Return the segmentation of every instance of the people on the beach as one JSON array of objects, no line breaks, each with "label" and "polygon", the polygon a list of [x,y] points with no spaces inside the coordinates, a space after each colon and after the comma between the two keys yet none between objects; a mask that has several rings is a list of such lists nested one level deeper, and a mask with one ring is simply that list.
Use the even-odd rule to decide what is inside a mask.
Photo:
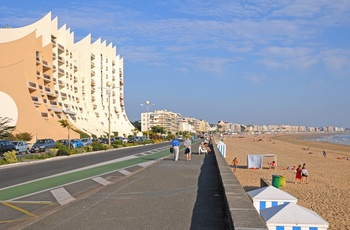
[{"label": "people on the beach", "polygon": [[302,166],[300,165],[298,165],[298,167],[295,171],[295,184],[299,183],[297,182],[301,183],[302,181]]},{"label": "people on the beach", "polygon": [[179,151],[180,142],[175,137],[171,143],[172,148],[173,146],[173,159],[174,161],[178,161]]},{"label": "people on the beach", "polygon": [[308,181],[308,170],[306,168],[306,163],[304,163],[302,167],[302,172],[301,170],[302,177],[302,181],[301,181],[303,184],[305,178],[305,182],[307,185]]},{"label": "people on the beach", "polygon": [[238,161],[236,157],[232,160],[232,164],[229,166],[233,167],[233,170],[235,173],[238,165]]},{"label": "people on the beach", "polygon": [[187,161],[191,161],[191,140],[187,137],[185,141],[184,142],[185,149],[186,159]]},{"label": "people on the beach", "polygon": [[268,162],[269,167],[275,169],[277,168],[276,162],[274,161],[270,162]]},{"label": "people on the beach", "polygon": [[323,156],[326,157],[327,155],[327,154],[323,149]]}]

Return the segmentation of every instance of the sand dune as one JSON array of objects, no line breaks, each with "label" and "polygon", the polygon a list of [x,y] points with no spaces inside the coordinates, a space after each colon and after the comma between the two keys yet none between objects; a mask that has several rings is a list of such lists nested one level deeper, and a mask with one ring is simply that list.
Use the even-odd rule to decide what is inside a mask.
[{"label": "sand dune", "polygon": [[[312,142],[301,140],[307,134],[290,134],[292,135],[268,136],[245,136],[225,137],[224,141],[226,145],[226,161],[230,164],[233,158],[237,157],[239,161],[239,166],[235,174],[246,191],[249,191],[260,187],[260,178],[265,178],[271,183],[273,174],[283,175],[286,176],[286,187],[280,188],[298,198],[298,204],[314,211],[324,218],[329,224],[329,229],[337,230],[342,229],[350,229],[350,160],[337,159],[341,157],[346,157],[350,158],[350,146],[346,146],[317,142]],[[258,154],[261,153],[272,153],[277,155],[277,169],[269,169],[267,162],[273,159],[264,159],[264,169],[247,169],[247,154]],[[295,166],[305,163],[309,172],[309,183],[295,184],[295,177],[294,170],[287,170],[287,166]],[[327,158],[322,155],[323,149],[327,154]]]}]

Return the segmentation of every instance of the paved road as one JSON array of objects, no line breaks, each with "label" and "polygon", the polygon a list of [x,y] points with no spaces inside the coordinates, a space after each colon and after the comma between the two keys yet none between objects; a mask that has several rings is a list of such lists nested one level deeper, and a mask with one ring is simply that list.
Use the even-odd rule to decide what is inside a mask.
[{"label": "paved road", "polygon": [[[224,220],[224,202],[221,192],[215,158],[213,154],[203,155],[197,155],[198,144],[193,147],[194,153],[191,161],[186,161],[185,155],[181,152],[179,161],[175,162],[171,159],[171,155],[164,159],[143,169],[136,169],[134,173],[114,182],[115,175],[110,175],[104,179],[112,181],[112,183],[62,206],[57,205],[54,211],[45,212],[45,206],[40,210],[41,214],[22,223],[21,229],[122,229],[167,229],[178,230],[189,229],[193,230],[202,229],[226,229],[226,224]],[[14,223],[6,224],[6,229],[11,229]],[[67,190],[79,189],[79,186],[75,185]],[[12,229],[19,229],[18,225]]]}]

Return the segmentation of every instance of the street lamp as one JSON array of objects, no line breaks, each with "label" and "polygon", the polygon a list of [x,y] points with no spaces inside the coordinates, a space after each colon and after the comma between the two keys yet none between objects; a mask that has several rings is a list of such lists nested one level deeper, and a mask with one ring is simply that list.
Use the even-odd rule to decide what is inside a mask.
[{"label": "street lamp", "polygon": [[108,81],[106,84],[107,88],[105,87],[101,87],[107,89],[108,91],[108,145],[111,146],[111,93],[112,89],[116,88],[120,88],[119,87],[115,87],[113,83],[114,82]]},{"label": "street lamp", "polygon": [[147,139],[149,139],[149,135],[148,128],[149,130],[148,120],[148,116],[149,106],[153,106],[156,104],[150,104],[150,102],[148,100],[144,103],[146,104],[140,104],[140,106],[145,106],[146,108],[146,131]]}]

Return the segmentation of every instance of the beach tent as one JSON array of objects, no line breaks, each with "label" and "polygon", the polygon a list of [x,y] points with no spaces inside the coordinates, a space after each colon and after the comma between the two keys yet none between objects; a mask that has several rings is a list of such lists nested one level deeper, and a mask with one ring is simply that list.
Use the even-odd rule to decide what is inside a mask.
[{"label": "beach tent", "polygon": [[247,193],[253,202],[254,207],[255,207],[258,212],[261,210],[283,204],[292,203],[297,203],[298,199],[286,192],[275,187],[270,185],[270,186],[265,187],[257,189],[247,192]]},{"label": "beach tent", "polygon": [[311,210],[298,205],[294,203],[285,204],[276,206],[265,209],[260,211],[260,213],[266,224],[269,230],[305,230],[303,229],[312,230],[327,230],[329,226],[328,222],[327,222],[315,212]]},{"label": "beach tent", "polygon": [[250,154],[248,155],[247,156],[248,168],[257,168],[262,169],[263,165],[263,161],[264,157],[273,157],[273,161],[275,161],[277,165],[277,158],[275,154],[253,154],[255,155]]}]

